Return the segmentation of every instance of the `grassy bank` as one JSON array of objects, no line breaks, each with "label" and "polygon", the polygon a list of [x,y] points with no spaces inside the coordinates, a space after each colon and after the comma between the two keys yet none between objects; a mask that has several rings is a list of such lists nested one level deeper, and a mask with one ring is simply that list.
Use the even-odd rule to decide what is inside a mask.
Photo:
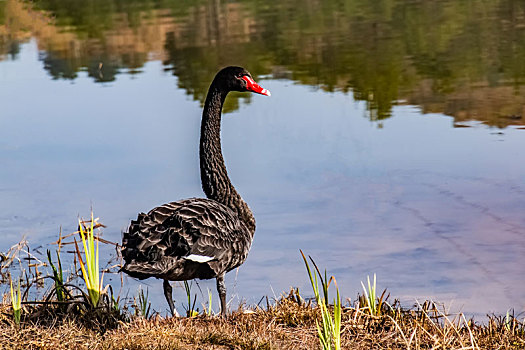
[{"label": "grassy bank", "polygon": [[[32,318],[28,314],[18,327],[13,321],[11,308],[5,305],[1,310],[0,341],[3,349],[191,349],[320,349],[316,325],[321,319],[320,310],[305,302],[296,293],[292,292],[265,309],[243,309],[233,312],[227,319],[203,315],[191,317],[164,319],[158,316],[153,318],[135,317],[120,320],[102,329],[81,316],[59,314],[55,317]],[[433,304],[426,303],[418,308],[385,313],[380,316],[373,316],[357,308],[351,307],[342,308],[341,349],[525,349],[524,325],[512,317],[490,317],[480,325],[459,315],[447,317],[435,309]],[[38,312],[41,307],[33,307],[32,313]]]},{"label": "grassy bank", "polygon": [[[398,300],[390,301],[385,289],[382,294],[377,293],[375,277],[363,285],[363,292],[350,304],[342,301],[334,277],[322,272],[311,258],[303,257],[305,264],[305,278],[310,280],[315,298],[305,298],[293,289],[276,300],[266,300],[265,306],[242,306],[224,318],[213,315],[210,298],[207,309],[203,304],[203,313],[194,310],[195,302],[190,286],[186,284],[188,317],[164,319],[151,310],[147,292],[140,290],[132,297],[121,300],[108,285],[104,285],[104,272],[100,273],[98,242],[107,242],[100,238],[100,225],[92,215],[89,221],[79,221],[79,231],[58,239],[56,251],[47,253],[43,258],[32,254],[26,241],[22,241],[0,257],[0,282],[7,283],[11,290],[3,296],[0,306],[0,349],[325,349],[525,349],[525,318],[509,313],[503,316],[488,316],[483,320],[468,319],[462,314],[446,314],[444,307],[431,301],[416,304],[410,308],[402,307]],[[62,270],[61,249],[67,243],[64,238],[69,238],[73,251],[65,251],[74,257],[74,267],[70,270]],[[18,279],[13,278],[13,266],[19,273]],[[45,290],[44,294],[32,293],[34,289]],[[112,266],[118,270],[118,264]]]}]

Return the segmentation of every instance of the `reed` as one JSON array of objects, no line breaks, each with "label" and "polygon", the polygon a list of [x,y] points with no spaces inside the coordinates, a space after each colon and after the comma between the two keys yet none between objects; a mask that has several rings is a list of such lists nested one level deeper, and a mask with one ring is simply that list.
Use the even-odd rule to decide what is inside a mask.
[{"label": "reed", "polygon": [[11,302],[13,310],[13,319],[16,325],[20,324],[22,309],[21,303],[22,297],[20,287],[20,279],[18,279],[17,288],[18,289],[14,290],[12,281],[10,278],[10,288]]},{"label": "reed", "polygon": [[82,276],[86,285],[90,302],[93,307],[97,307],[102,293],[103,275],[99,280],[99,250],[98,239],[95,246],[94,227],[94,221],[93,212],[91,212],[91,220],[87,222],[90,224],[86,226],[86,221],[79,220],[79,233],[82,240],[86,262],[82,258],[76,239],[74,241],[77,255],[82,272]]},{"label": "reed", "polygon": [[[322,323],[322,327],[316,320],[316,324],[318,333],[318,337],[323,350],[329,350],[333,349],[337,350],[341,350],[341,321],[342,309],[339,291],[335,278],[332,276],[327,281],[327,274],[325,269],[325,277],[324,280],[318,268],[313,259],[309,257],[316,271],[312,272],[307,259],[301,249],[301,254],[303,258],[312,287],[317,304],[321,311]],[[330,306],[328,303],[328,288],[333,280],[336,290],[336,297],[333,304],[333,316],[331,315]],[[319,277],[324,296],[323,299],[320,294],[317,276]]]},{"label": "reed", "polygon": [[51,266],[53,274],[52,278],[53,278],[55,286],[55,290],[57,301],[62,302],[66,301],[66,291],[64,286],[64,282],[63,273],[59,250],[56,251],[57,259],[57,266],[55,266],[51,258],[51,254],[50,250],[47,250],[47,256],[50,267]]},{"label": "reed", "polygon": [[383,305],[387,305],[386,300],[388,296],[385,299],[386,288],[378,299],[376,292],[376,275],[374,273],[373,284],[370,283],[370,278],[371,277],[367,276],[367,283],[368,287],[367,289],[361,280],[361,284],[364,292],[364,298],[361,298],[360,305],[365,304],[367,309],[371,315],[376,316],[380,316],[383,309]]},{"label": "reed", "polygon": [[195,293],[194,299],[192,304],[191,299],[191,284],[187,282],[189,281],[184,280],[184,285],[187,298],[188,306],[186,310],[187,316],[188,317],[193,317],[198,316],[198,311],[195,310],[195,306],[197,298],[197,296]]},{"label": "reed", "polygon": [[213,315],[212,304],[212,293],[210,289],[208,287],[207,291],[208,295],[208,304],[207,308],[206,306],[203,302],[202,305],[204,314],[208,316],[212,316]]},{"label": "reed", "polygon": [[147,319],[149,318],[151,309],[151,302],[149,302],[149,292],[147,289],[145,295],[143,290],[140,286],[139,288],[138,301],[138,305],[137,309],[138,315]]}]

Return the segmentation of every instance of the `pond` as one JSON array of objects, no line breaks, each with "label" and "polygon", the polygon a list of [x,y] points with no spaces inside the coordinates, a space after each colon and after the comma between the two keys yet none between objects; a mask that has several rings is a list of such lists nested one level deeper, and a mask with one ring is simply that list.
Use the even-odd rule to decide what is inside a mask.
[{"label": "pond", "polygon": [[[225,104],[222,134],[223,151],[231,179],[256,216],[257,230],[247,263],[226,276],[231,307],[243,301],[256,305],[263,296],[277,297],[292,286],[308,297],[311,293],[299,248],[335,277],[344,297],[355,298],[367,276],[377,275],[379,287],[408,305],[430,298],[472,315],[525,311],[525,163],[521,154],[525,146],[525,3],[511,0],[483,1],[288,1],[272,4],[262,1],[135,1],[131,0],[37,1],[0,0],[0,194],[0,251],[5,251],[25,235],[33,248],[50,246],[60,231],[73,233],[77,216],[88,217],[91,208],[106,226],[102,237],[115,243],[137,213],[169,201],[203,195],[200,185],[198,147],[202,103],[215,72],[226,65],[244,65],[273,96],[230,94]],[[167,314],[160,280],[137,281],[124,276],[122,294],[135,295],[139,284],[149,289],[156,311]],[[204,302],[207,288],[212,290],[217,311],[218,303],[214,281],[200,281]],[[176,305],[181,311],[184,289],[175,288]],[[120,289],[120,275],[111,275],[113,285]],[[101,261],[113,254],[112,248],[105,248]]]}]

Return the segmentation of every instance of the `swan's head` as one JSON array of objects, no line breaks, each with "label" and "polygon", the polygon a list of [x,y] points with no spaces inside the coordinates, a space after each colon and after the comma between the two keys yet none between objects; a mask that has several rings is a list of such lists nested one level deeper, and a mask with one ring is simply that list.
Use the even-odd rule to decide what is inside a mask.
[{"label": "swan's head", "polygon": [[234,91],[247,92],[245,91],[253,92],[264,95],[269,96],[271,95],[269,90],[263,88],[255,82],[250,73],[245,69],[241,67],[230,66],[225,68],[218,72],[215,78],[216,82],[222,85],[224,89],[230,91]]}]

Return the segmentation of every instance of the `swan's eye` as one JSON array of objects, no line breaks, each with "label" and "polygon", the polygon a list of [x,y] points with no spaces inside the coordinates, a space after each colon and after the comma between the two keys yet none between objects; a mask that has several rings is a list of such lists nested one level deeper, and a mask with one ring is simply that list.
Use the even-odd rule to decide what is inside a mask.
[{"label": "swan's eye", "polygon": [[236,75],[234,76],[235,80],[239,81],[241,83],[244,81],[243,76],[244,75]]}]

